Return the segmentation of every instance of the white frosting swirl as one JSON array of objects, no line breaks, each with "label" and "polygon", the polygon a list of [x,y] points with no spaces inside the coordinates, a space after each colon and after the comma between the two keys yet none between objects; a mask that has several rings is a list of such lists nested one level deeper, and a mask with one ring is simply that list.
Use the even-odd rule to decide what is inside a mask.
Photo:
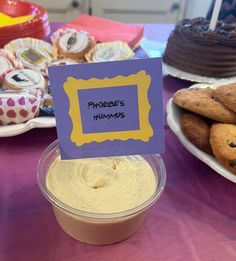
[{"label": "white frosting swirl", "polygon": [[153,195],[157,186],[155,176],[151,167],[141,156],[121,156],[123,157],[101,158],[70,160],[61,161],[58,156],[48,170],[46,182],[47,187],[54,196],[64,203],[76,209],[94,213],[114,213],[127,210],[135,207],[143,203]]}]

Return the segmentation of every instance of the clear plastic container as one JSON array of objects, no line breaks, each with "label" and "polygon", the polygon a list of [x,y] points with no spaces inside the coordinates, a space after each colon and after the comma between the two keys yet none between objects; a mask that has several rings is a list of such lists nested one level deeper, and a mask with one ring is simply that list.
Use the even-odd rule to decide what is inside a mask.
[{"label": "clear plastic container", "polygon": [[58,200],[48,189],[46,185],[46,179],[48,170],[51,164],[60,153],[58,141],[56,140],[44,151],[39,161],[37,173],[38,183],[41,191],[52,205],[57,221],[61,228],[69,235],[73,238],[82,242],[95,245],[105,245],[115,243],[123,240],[129,237],[139,229],[143,222],[148,209],[158,200],[164,189],[166,181],[166,171],[164,163],[160,155],[144,155],[142,156],[149,164],[152,168],[156,178],[157,185],[156,190],[150,198],[140,205],[136,207],[126,211],[115,213],[105,214],[85,212],[71,207]]}]

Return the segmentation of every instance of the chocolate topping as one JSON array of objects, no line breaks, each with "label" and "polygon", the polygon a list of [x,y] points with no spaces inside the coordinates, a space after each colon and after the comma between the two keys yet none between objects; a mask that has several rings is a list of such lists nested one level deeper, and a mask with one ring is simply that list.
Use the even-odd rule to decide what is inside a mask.
[{"label": "chocolate topping", "polygon": [[233,148],[236,147],[236,142],[233,142],[233,141],[229,143],[229,146]]},{"label": "chocolate topping", "polygon": [[229,166],[233,168],[236,168],[236,160],[232,160],[229,162]]},{"label": "chocolate topping", "polygon": [[187,19],[180,21],[172,32],[169,37],[167,46],[163,58],[164,62],[181,70],[199,75],[220,78],[234,76],[236,75],[236,24],[226,24],[222,22],[218,22],[214,31],[209,30],[209,21],[204,18],[196,18],[191,20]]},{"label": "chocolate topping", "polygon": [[220,21],[218,21],[216,27],[214,31],[209,30],[209,21],[204,18],[196,18],[191,20],[189,19],[185,19],[178,23],[175,30],[177,31],[173,33],[177,33],[181,34],[190,40],[194,41],[196,44],[196,40],[199,44],[210,44],[208,45],[220,44],[228,46],[236,46],[236,26],[232,24],[226,24]]},{"label": "chocolate topping", "polygon": [[75,33],[74,32],[68,40],[67,43],[67,49],[68,51],[74,46],[77,41],[77,34]]}]

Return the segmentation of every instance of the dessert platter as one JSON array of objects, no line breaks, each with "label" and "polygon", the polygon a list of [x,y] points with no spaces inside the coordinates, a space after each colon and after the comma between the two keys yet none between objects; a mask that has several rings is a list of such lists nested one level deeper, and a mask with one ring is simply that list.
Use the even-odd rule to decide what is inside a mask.
[{"label": "dessert platter", "polygon": [[[173,97],[168,101],[166,109],[167,111],[167,121],[169,126],[187,150],[214,170],[225,178],[235,183],[236,183],[236,173],[234,165],[235,161],[233,157],[236,156],[234,143],[236,126],[236,116],[235,112],[226,110],[224,109],[229,107],[227,101],[229,97],[227,93],[236,91],[236,84],[230,84],[222,85],[222,83],[218,83],[210,85],[203,83],[201,84],[194,84],[188,89],[182,89],[176,92]],[[206,104],[208,105],[207,110],[206,109]],[[215,107],[211,111],[211,107]],[[223,104],[227,104],[227,107]]]},{"label": "dessert platter", "polygon": [[[52,66],[71,65],[82,63],[88,63],[118,60],[130,59],[134,57],[134,53],[130,46],[125,42],[119,41],[113,41],[98,43],[93,36],[85,31],[72,28],[60,28],[51,35],[51,43],[45,41],[36,34],[37,38],[29,36],[16,37],[2,44],[0,51],[0,137],[5,137],[17,135],[25,132],[33,128],[47,128],[56,126],[54,115],[53,104],[48,73],[48,67]],[[29,17],[30,13],[24,13],[23,25],[29,26],[37,15],[35,14]],[[11,21],[12,25],[15,31],[15,21]],[[19,22],[23,31],[26,28]],[[46,31],[41,35],[45,38]],[[18,16],[16,21],[21,21]],[[1,29],[9,26],[0,27]],[[7,15],[3,14],[5,19]],[[32,6],[28,6],[28,10]],[[43,10],[39,9],[40,13]]]},{"label": "dessert platter", "polygon": [[236,59],[235,51],[236,41],[236,28],[235,24],[226,24],[220,21],[217,22],[215,30],[209,30],[209,21],[204,18],[196,18],[192,19],[185,19],[179,22],[169,36],[166,48],[163,57],[164,66],[163,64],[164,72],[175,77],[195,82],[215,83],[219,81],[223,82],[236,82],[236,65],[235,67]]}]

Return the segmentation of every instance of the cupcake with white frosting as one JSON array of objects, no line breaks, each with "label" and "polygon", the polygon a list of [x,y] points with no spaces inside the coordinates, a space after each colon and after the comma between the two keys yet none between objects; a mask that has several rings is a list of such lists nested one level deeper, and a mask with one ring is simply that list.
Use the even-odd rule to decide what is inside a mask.
[{"label": "cupcake with white frosting", "polygon": [[79,32],[75,30],[61,29],[59,30],[53,34],[52,39],[53,44],[57,47],[58,51],[58,55],[63,58],[70,59],[77,61],[83,61],[85,56],[89,51],[91,49],[96,45],[95,40],[88,33],[81,31]]},{"label": "cupcake with white frosting", "polygon": [[130,59],[134,57],[134,53],[128,45],[127,43],[119,41],[112,41],[114,42],[110,42],[102,43],[98,44],[85,55],[86,60],[89,62],[96,62],[115,61],[129,59]]},{"label": "cupcake with white frosting", "polygon": [[7,89],[19,91],[27,91],[34,95],[39,91],[44,91],[45,89],[46,83],[44,78],[42,74],[38,71],[30,69],[17,69],[12,71],[7,74],[6,75],[3,81],[2,86],[4,89]]}]

